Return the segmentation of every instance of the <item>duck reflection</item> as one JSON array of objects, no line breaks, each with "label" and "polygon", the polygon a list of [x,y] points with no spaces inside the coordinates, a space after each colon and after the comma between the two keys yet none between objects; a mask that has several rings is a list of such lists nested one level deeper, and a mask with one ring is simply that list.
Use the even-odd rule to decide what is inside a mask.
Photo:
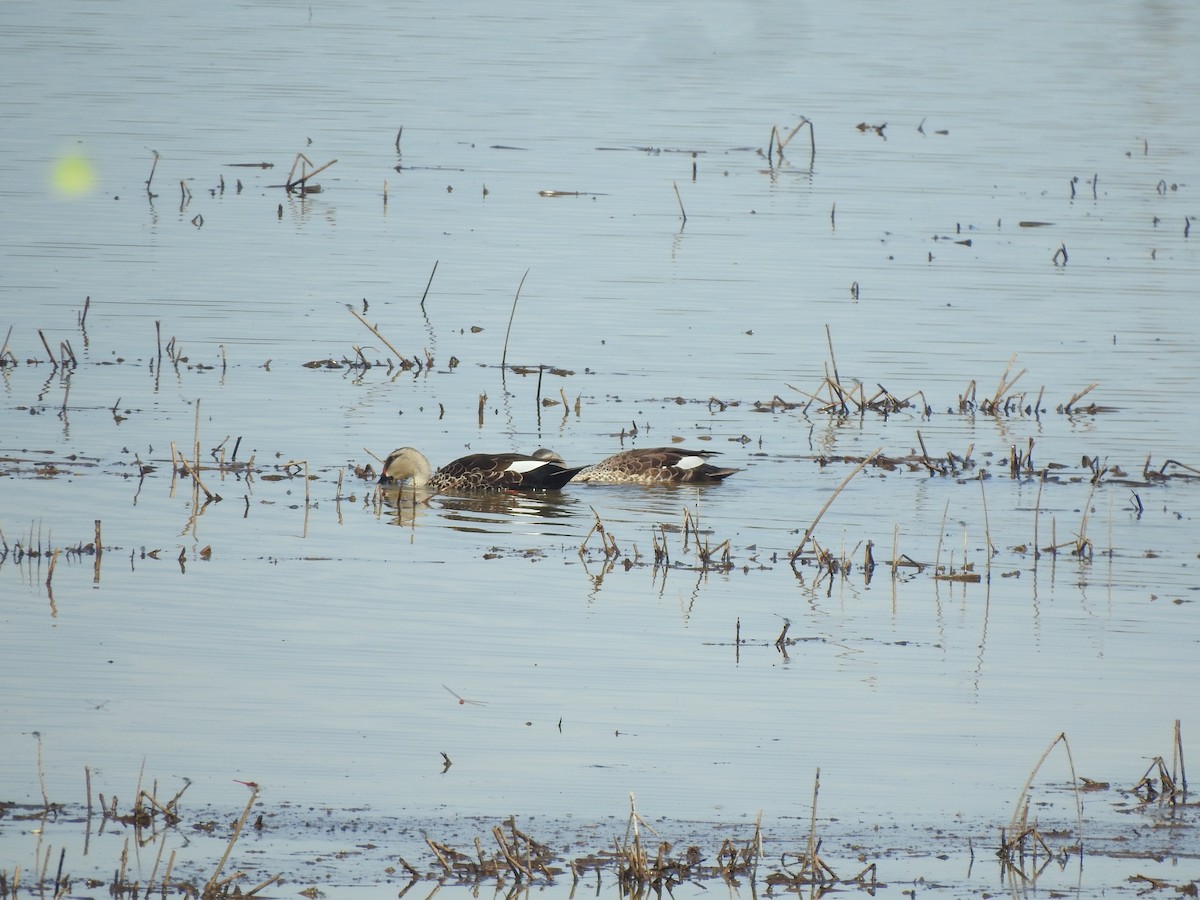
[{"label": "duck reflection", "polygon": [[378,494],[380,504],[390,517],[390,524],[408,527],[428,523],[430,518],[455,530],[477,533],[539,533],[552,522],[588,512],[588,507],[576,497],[559,491],[537,492],[501,491],[482,493],[438,493],[419,488],[380,488]]}]

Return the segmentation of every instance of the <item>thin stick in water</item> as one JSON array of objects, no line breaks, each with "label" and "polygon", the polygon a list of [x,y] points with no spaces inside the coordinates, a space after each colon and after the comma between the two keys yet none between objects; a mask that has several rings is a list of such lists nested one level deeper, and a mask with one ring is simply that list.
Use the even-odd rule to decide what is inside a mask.
[{"label": "thin stick in water", "polygon": [[852,478],[856,475],[881,453],[883,448],[881,447],[875,450],[852,470],[830,496],[810,525],[806,530],[799,545],[791,555],[791,560],[793,564],[811,537],[821,519],[841,491],[845,488]]},{"label": "thin stick in water", "polygon": [[825,327],[830,354],[831,363],[834,376],[834,382],[840,386],[840,378],[834,354],[830,329],[827,322]]},{"label": "thin stick in water", "polygon": [[160,155],[157,151],[152,151],[154,156],[153,155],[152,169],[145,183],[146,188],[148,195],[152,197],[154,196],[151,191],[151,185]]},{"label": "thin stick in water", "polygon": [[981,495],[983,510],[985,529],[985,539],[988,545],[988,556],[987,567],[990,571],[991,559],[996,553],[996,549],[990,537],[990,529],[986,499],[986,494],[984,490],[984,474],[981,469],[978,479],[981,487]]},{"label": "thin stick in water", "polygon": [[428,280],[427,285],[420,301],[420,307],[424,312],[425,306],[425,302],[435,273],[438,265],[438,261],[435,261],[434,265]]},{"label": "thin stick in water", "polygon": [[529,272],[528,268],[522,277],[518,287],[514,299],[506,332],[502,355],[501,368],[502,374],[506,366],[506,357],[509,338],[521,289]]},{"label": "thin stick in water", "polygon": [[405,358],[384,336],[361,315],[356,310],[349,306],[346,307],[352,314],[390,349],[397,357],[400,362],[404,362]]}]

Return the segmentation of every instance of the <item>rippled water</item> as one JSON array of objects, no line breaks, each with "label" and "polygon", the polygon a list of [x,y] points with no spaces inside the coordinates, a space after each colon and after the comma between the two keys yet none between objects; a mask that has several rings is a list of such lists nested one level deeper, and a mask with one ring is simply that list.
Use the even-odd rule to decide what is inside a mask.
[{"label": "rippled water", "polygon": [[[918,830],[953,820],[992,841],[1042,750],[1066,731],[1078,773],[1127,788],[1195,722],[1197,466],[1191,399],[1200,383],[1195,192],[1198,13],[1188,4],[1021,5],[967,10],[945,4],[863,11],[788,4],[529,8],[247,4],[188,9],[11,3],[0,33],[3,254],[0,329],[11,352],[0,372],[0,618],[8,641],[0,659],[0,799],[38,799],[38,731],[51,799],[81,804],[85,766],[98,789],[130,796],[141,769],[164,785],[188,777],[195,804],[240,810],[249,778],[276,800],[448,823],[460,816],[622,817],[632,791],[647,816],[737,823],[806,817],[818,766],[825,817]],[[440,498],[417,508],[381,502],[357,469],[407,443],[441,463],[469,451],[552,447],[573,463],[680,439],[744,470],[716,488],[652,489],[580,485],[553,497]],[[850,571],[788,563],[803,534],[858,461],[877,449],[902,466],[868,466],[836,496],[815,535]],[[913,401],[888,415],[807,402],[835,372],[840,383]],[[171,467],[172,442],[192,457],[198,438],[210,503]],[[281,190],[298,152],[325,170],[306,199]],[[27,865],[24,832],[0,819],[0,866]],[[807,116],[781,161],[766,150],[773,125],[787,134]],[[932,564],[980,573],[978,584],[934,580]],[[971,462],[932,477],[926,466],[952,453]],[[1033,466],[1013,476],[1009,458],[1032,448]],[[1010,401],[1003,415],[979,410],[994,394]],[[890,573],[894,553],[926,565]],[[89,179],[62,179],[76,155]],[[100,522],[102,556],[86,551]],[[1060,758],[1046,779],[1070,778]],[[1056,802],[1046,818],[1074,819]]]}]

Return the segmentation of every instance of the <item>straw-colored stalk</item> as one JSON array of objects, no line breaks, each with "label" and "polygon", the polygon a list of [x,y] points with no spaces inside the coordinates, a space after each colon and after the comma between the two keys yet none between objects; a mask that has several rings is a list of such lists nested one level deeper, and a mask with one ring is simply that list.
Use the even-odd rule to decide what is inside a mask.
[{"label": "straw-colored stalk", "polygon": [[854,477],[882,452],[882,447],[875,450],[855,467],[832,493],[805,532],[799,545],[791,555],[792,566],[812,536],[820,520],[836,498],[850,481]]},{"label": "straw-colored stalk", "polygon": [[238,839],[253,806],[258,797],[259,793],[257,786],[253,786],[251,790],[251,795],[243,812],[235,826],[233,833],[219,862],[214,872],[204,887],[203,896],[207,898],[216,895],[223,882],[218,881],[235,844]]},{"label": "straw-colored stalk", "polygon": [[522,286],[529,272],[528,268],[523,275],[517,288],[510,313],[510,317],[506,331],[502,353],[501,368],[502,376],[505,369],[508,343]]}]

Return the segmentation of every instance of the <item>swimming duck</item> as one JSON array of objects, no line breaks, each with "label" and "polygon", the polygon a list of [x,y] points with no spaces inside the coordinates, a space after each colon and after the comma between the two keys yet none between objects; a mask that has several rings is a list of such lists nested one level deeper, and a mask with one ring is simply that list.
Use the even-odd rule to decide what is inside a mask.
[{"label": "swimming duck", "polygon": [[661,447],[629,450],[616,454],[583,469],[572,480],[578,482],[616,484],[621,483],[650,484],[718,482],[740,470],[733,468],[722,468],[709,464],[706,460],[718,454],[714,451],[702,450],[698,451],[672,447]]},{"label": "swimming duck", "polygon": [[414,448],[404,447],[395,450],[386,458],[379,481],[381,485],[396,485],[409,480],[413,486],[438,491],[517,490],[558,490],[584,467],[567,468],[559,461],[519,453],[473,454],[457,459],[434,471],[426,457]]}]

